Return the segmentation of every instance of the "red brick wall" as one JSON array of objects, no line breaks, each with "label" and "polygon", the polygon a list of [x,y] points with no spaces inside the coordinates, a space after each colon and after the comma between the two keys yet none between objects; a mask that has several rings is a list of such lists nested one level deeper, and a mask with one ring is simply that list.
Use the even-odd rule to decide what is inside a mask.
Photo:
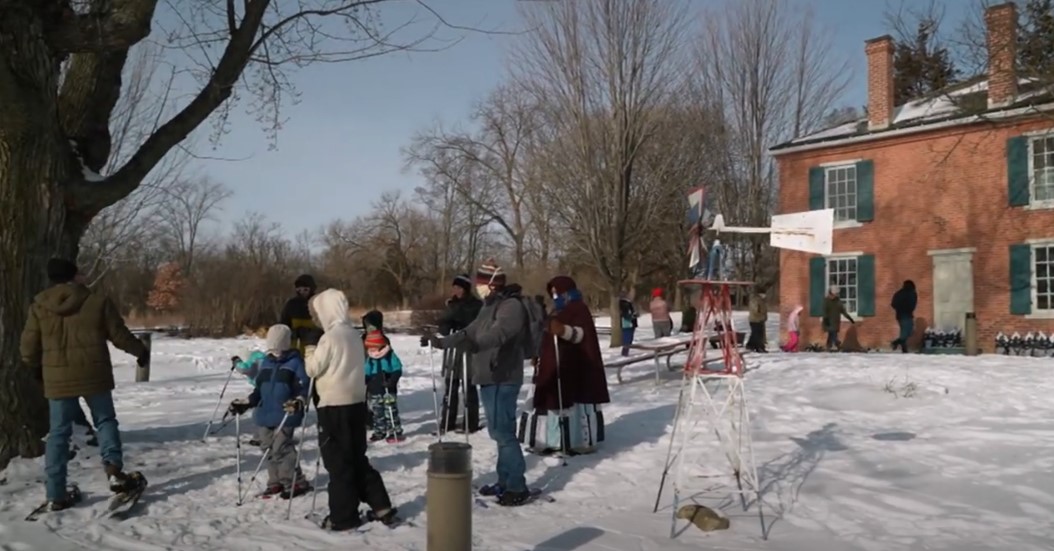
[{"label": "red brick wall", "polygon": [[[979,344],[984,351],[992,351],[994,336],[1000,331],[1054,331],[1054,320],[1029,319],[1009,314],[1009,245],[1033,238],[1054,238],[1054,210],[1030,210],[1008,207],[1006,139],[1030,131],[1054,128],[1054,120],[1044,119],[997,126],[987,124],[807,152],[793,153],[778,157],[781,184],[779,212],[786,213],[808,210],[808,169],[821,163],[873,159],[875,220],[856,228],[834,230],[834,253],[858,251],[875,255],[876,315],[857,323],[858,337],[865,347],[887,347],[898,331],[888,301],[905,279],[914,279],[920,296],[916,315],[924,325],[933,321],[932,283],[933,263],[929,250],[976,247],[973,259],[974,303],[978,318]],[[782,250],[780,258],[780,310],[783,321],[796,304],[803,304],[802,335],[806,343],[823,342],[819,318],[806,318],[809,312],[809,254]]]}]

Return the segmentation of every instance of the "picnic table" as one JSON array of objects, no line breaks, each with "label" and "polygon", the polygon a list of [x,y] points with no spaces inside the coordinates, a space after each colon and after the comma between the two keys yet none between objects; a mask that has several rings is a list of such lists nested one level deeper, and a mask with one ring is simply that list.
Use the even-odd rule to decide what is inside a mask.
[{"label": "picnic table", "polygon": [[661,374],[662,360],[665,359],[666,370],[672,371],[671,360],[672,356],[678,353],[688,351],[692,338],[692,334],[686,333],[674,336],[664,337],[637,342],[629,346],[630,350],[639,352],[605,363],[606,368],[616,369],[616,375],[619,385],[623,383],[621,372],[624,367],[633,364],[650,359],[654,361],[655,369],[656,385],[661,382]]}]

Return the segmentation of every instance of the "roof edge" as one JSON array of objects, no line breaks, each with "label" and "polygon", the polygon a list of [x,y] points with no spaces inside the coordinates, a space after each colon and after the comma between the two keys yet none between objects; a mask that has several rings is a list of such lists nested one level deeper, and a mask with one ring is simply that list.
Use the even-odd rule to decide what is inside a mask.
[{"label": "roof edge", "polygon": [[1042,104],[1008,108],[994,111],[987,111],[981,114],[942,120],[899,128],[868,133],[859,135],[818,140],[814,142],[795,145],[791,141],[768,148],[768,152],[775,157],[794,153],[824,149],[842,146],[875,141],[888,138],[898,137],[994,120],[1005,120],[1035,114],[1039,114],[1054,110],[1054,101]]}]

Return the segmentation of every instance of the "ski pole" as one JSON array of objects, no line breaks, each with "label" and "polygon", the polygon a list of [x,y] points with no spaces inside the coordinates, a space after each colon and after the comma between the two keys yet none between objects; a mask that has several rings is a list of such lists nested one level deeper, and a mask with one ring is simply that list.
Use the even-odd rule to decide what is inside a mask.
[{"label": "ski pole", "polygon": [[468,415],[468,406],[467,408],[469,383],[468,374],[468,353],[465,353],[462,357],[462,394],[461,398],[462,410],[462,414],[465,432],[465,437],[466,443],[469,443],[470,437],[470,431]]},{"label": "ski pole", "polygon": [[[449,365],[449,368],[444,376],[444,394],[442,420],[442,427],[440,430],[439,441],[442,442],[442,434],[451,428],[449,423],[451,398],[456,390],[455,383],[455,372],[457,368],[456,350],[444,350],[445,356],[450,359],[444,358],[444,365]],[[455,410],[454,414],[454,424],[456,424],[456,418],[457,414]]]},{"label": "ski pole", "polygon": [[569,437],[569,421],[563,412],[564,404],[562,392],[562,384],[560,370],[559,337],[553,334],[555,367],[558,396],[558,423],[561,443],[560,444],[562,456],[562,467],[567,465],[566,458],[568,451]]},{"label": "ski pole", "polygon": [[[265,462],[271,454],[272,449],[277,438],[277,434],[281,432],[290,414],[285,413],[279,425],[272,435],[270,444],[262,456],[249,481],[247,490],[253,487],[259,472]],[[239,505],[243,503],[245,495],[239,495]]]},{"label": "ski pole", "polygon": [[242,460],[241,451],[240,428],[240,416],[235,416],[236,444],[236,462],[237,486],[238,500],[236,504],[241,505],[242,485],[242,471],[241,466]]},{"label": "ski pole", "polygon": [[312,494],[311,507],[307,517],[311,517],[314,513],[316,507],[318,483],[318,479],[320,472],[322,449],[320,426],[317,416],[318,411],[316,407],[316,437],[318,441],[319,451],[316,457],[312,486]]},{"label": "ski pole", "polygon": [[309,381],[308,391],[307,394],[308,398],[304,402],[304,411],[302,421],[301,439],[297,447],[296,458],[294,465],[294,471],[291,488],[289,489],[290,495],[289,503],[287,509],[286,520],[290,520],[293,499],[299,473],[300,473],[300,463],[303,447],[306,441],[307,419],[307,415],[310,408],[309,401],[313,391],[314,381],[312,377]]},{"label": "ski pole", "polygon": [[228,386],[234,371],[238,363],[236,359],[232,358],[231,366],[227,377],[220,394],[213,412],[207,425],[201,441],[205,442],[209,434],[216,415],[222,403],[225,392]]},{"label": "ski pole", "polygon": [[429,342],[429,362],[431,374],[433,393],[433,398],[436,420],[437,432],[440,442],[442,439],[442,429],[440,419],[440,414],[438,394],[434,361],[434,349]]}]

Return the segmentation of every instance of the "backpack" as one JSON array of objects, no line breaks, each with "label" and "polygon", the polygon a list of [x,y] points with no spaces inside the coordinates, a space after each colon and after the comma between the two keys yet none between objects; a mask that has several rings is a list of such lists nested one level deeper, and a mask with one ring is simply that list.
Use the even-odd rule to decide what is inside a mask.
[{"label": "backpack", "polygon": [[[540,356],[542,341],[545,329],[545,318],[539,304],[532,298],[520,296],[510,296],[506,300],[517,300],[525,310],[526,327],[521,336],[521,343],[524,355],[524,360],[531,360]],[[497,308],[495,308],[492,317],[492,321],[497,318]]]}]

